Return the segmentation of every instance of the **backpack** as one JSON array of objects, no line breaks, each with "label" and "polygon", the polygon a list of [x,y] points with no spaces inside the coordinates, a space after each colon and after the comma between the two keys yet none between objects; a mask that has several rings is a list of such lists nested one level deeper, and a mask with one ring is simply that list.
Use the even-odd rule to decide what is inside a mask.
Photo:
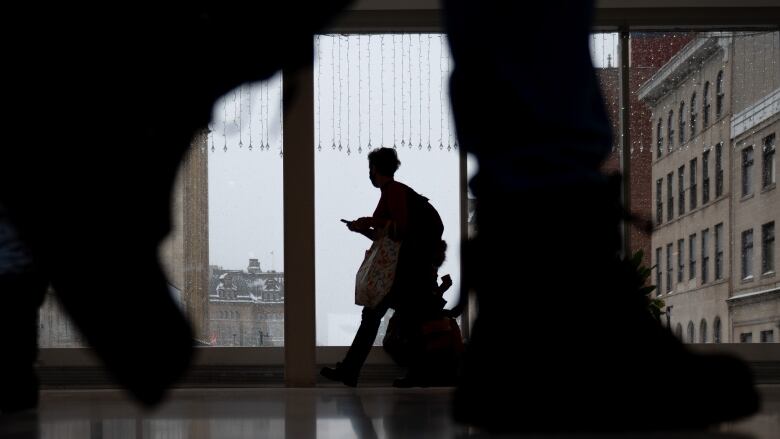
[{"label": "backpack", "polygon": [[442,238],[444,226],[438,211],[433,207],[427,198],[419,194],[413,190],[410,190],[408,198],[411,230],[415,237],[426,243],[438,243]]}]

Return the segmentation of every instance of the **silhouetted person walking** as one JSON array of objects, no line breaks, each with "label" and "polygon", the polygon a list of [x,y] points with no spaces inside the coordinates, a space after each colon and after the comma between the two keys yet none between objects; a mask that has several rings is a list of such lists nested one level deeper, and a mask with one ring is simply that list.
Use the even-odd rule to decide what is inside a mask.
[{"label": "silhouetted person walking", "polygon": [[593,4],[592,0],[555,0],[535,3],[487,1],[445,0],[446,26],[455,65],[449,85],[459,144],[478,159],[479,172],[469,183],[477,199],[478,237],[467,245],[464,279],[476,290],[479,311],[467,346],[465,372],[454,398],[454,415],[459,421],[498,431],[614,430],[698,427],[755,413],[758,402],[747,365],[729,357],[694,355],[649,315],[645,296],[629,288],[636,275],[619,262],[621,209],[618,184],[599,172],[613,142],[589,52],[589,35]]},{"label": "silhouetted person walking", "polygon": [[324,367],[320,373],[327,378],[351,386],[356,386],[361,369],[373,345],[383,316],[390,307],[413,316],[425,310],[427,300],[430,296],[430,272],[434,262],[436,248],[435,244],[440,241],[443,228],[440,223],[430,231],[421,214],[421,204],[428,201],[408,186],[395,180],[394,175],[400,165],[395,149],[390,148],[379,148],[368,154],[370,183],[381,190],[381,196],[372,216],[359,218],[346,224],[349,230],[362,234],[373,241],[378,238],[379,231],[389,226],[392,231],[391,238],[401,242],[396,273],[390,292],[374,307],[364,307],[359,328],[345,358],[334,368]]},{"label": "silhouetted person walking", "polygon": [[[267,2],[259,3],[211,2],[180,6],[135,4],[119,6],[54,5],[16,6],[9,13],[16,24],[13,37],[4,38],[5,63],[16,66],[4,74],[3,95],[7,106],[6,129],[0,168],[0,231],[13,231],[14,238],[0,241],[15,263],[0,267],[0,333],[13,340],[0,361],[0,411],[14,411],[36,406],[38,392],[33,366],[37,345],[36,316],[47,285],[52,285],[62,306],[116,380],[143,404],[155,404],[186,369],[191,358],[192,330],[170,295],[158,258],[158,246],[170,229],[170,194],[177,169],[195,133],[209,124],[215,99],[243,83],[268,78],[280,69],[294,70],[312,62],[312,38],[348,1],[334,0],[303,5],[297,2]],[[205,55],[219,56],[228,62],[207,62]],[[261,56],[249,56],[258,44],[262,44]]]}]

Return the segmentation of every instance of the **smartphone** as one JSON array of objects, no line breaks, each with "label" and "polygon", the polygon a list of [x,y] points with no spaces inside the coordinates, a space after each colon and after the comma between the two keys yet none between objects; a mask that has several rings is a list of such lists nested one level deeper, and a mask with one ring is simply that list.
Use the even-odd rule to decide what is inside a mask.
[{"label": "smartphone", "polygon": [[346,224],[348,224],[350,221],[343,219],[340,220],[340,221]]}]

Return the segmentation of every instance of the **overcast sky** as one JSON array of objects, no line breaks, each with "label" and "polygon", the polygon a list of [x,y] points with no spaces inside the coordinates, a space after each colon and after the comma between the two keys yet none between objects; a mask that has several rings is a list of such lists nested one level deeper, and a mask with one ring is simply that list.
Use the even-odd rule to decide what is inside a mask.
[{"label": "overcast sky", "polygon": [[[315,220],[317,345],[349,345],[359,324],[361,307],[354,305],[354,276],[370,243],[364,236],[349,232],[339,220],[369,216],[373,211],[381,193],[368,182],[367,147],[396,146],[402,164],[395,177],[429,198],[442,216],[445,226],[445,239],[450,245],[446,262],[439,274],[451,273],[455,284],[446,297],[452,307],[459,285],[459,224],[458,157],[447,97],[446,80],[451,65],[446,40],[439,35],[320,36],[315,43],[315,153]],[[282,165],[281,146],[280,80],[278,76],[266,82],[234,90],[215,105],[209,140],[209,214],[210,264],[232,269],[245,269],[249,258],[259,258],[263,270],[283,271]],[[617,37],[608,33],[606,37],[595,36],[591,46],[596,66],[606,65],[608,53],[616,66]]]}]

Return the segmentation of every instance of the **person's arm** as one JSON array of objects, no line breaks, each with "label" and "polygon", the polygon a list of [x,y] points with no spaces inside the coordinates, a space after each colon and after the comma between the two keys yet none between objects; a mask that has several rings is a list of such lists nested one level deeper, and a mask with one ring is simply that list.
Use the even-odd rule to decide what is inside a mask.
[{"label": "person's arm", "polygon": [[358,219],[347,223],[347,226],[350,231],[356,232],[361,234],[373,241],[377,239],[377,228],[373,226],[376,223],[374,218],[370,217],[362,217]]}]

